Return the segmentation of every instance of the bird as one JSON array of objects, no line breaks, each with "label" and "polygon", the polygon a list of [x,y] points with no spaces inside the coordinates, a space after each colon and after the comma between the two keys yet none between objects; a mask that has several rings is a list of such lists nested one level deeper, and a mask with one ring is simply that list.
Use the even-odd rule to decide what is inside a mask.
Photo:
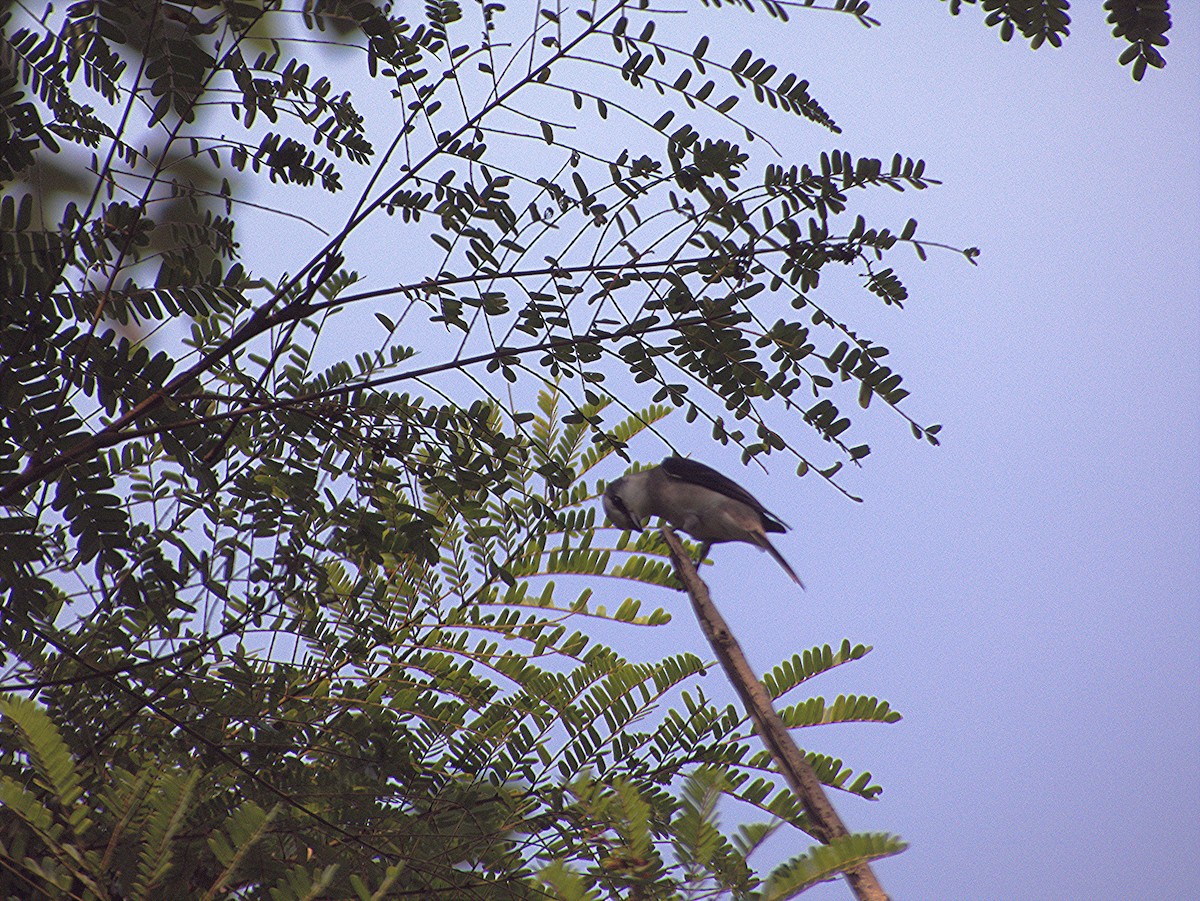
[{"label": "bird", "polygon": [[608,484],[603,496],[603,507],[610,520],[621,529],[643,531],[650,517],[658,516],[702,543],[698,560],[703,561],[713,543],[736,541],[748,543],[768,552],[790,577],[803,589],[803,583],[788,563],[767,538],[767,533],[784,533],[790,527],[769,511],[745,489],[705,464],[677,456],[669,456],[658,466],[626,475]]}]

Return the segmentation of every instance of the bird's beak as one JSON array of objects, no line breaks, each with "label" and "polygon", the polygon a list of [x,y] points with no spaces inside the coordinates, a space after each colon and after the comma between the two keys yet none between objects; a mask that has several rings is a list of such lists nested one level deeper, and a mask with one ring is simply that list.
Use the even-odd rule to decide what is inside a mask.
[{"label": "bird's beak", "polygon": [[640,533],[644,531],[644,527],[641,522],[626,510],[625,514],[632,526],[632,529]]}]

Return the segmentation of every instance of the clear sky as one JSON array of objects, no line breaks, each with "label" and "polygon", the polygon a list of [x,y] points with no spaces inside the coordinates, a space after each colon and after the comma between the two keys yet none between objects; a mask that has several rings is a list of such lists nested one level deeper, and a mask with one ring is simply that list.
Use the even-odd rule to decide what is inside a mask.
[{"label": "clear sky", "polygon": [[[709,35],[731,57],[744,45],[811,80],[813,93],[846,130],[836,138],[799,119],[763,122],[799,163],[834,145],[864,155],[924,157],[940,188],[870,201],[894,227],[913,214],[924,238],[983,249],[978,268],[948,254],[904,268],[911,297],[904,311],[876,309],[859,289],[846,290],[846,313],[887,346],[913,394],[904,405],[919,421],[945,423],[940,449],[915,441],[901,421],[874,407],[855,427],[874,450],[866,466],[843,479],[866,503],[854,505],[819,481],[739,469],[736,458],[680,424],[676,446],[734,475],[797,528],[777,543],[809,586],[803,595],[751,547],[718,547],[705,577],[747,651],[760,670],[814,644],[850,638],[876,647],[868,659],[813,683],[813,693],[855,692],[883,696],[906,716],[894,726],[839,726],[800,736],[803,744],[872,771],[886,791],[873,805],[842,795],[834,799],[851,829],[898,832],[912,849],[876,866],[883,884],[898,900],[1200,899],[1200,233],[1200,53],[1194,3],[1176,3],[1167,67],[1134,84],[1095,2],[1076,2],[1071,36],[1061,50],[1002,43],[973,6],[956,20],[935,0],[882,0],[871,7],[884,26],[867,31],[843,16],[795,10],[787,27],[732,9],[702,11],[672,24]],[[708,654],[684,601],[668,595],[646,598],[678,613],[670,628],[639,633],[648,655],[683,646]],[[655,460],[665,449],[648,440],[634,448],[641,459]],[[806,898],[848,898],[840,884],[821,887]]]}]

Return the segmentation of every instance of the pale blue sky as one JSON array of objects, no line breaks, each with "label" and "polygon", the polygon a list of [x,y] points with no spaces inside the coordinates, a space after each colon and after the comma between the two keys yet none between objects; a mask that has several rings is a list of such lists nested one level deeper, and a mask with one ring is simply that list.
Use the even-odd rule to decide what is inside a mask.
[{"label": "pale blue sky", "polygon": [[[846,132],[835,138],[802,121],[773,119],[765,127],[801,162],[834,145],[864,155],[924,157],[941,188],[869,200],[882,219],[919,218],[923,237],[983,249],[977,269],[948,254],[903,270],[911,295],[905,310],[883,309],[847,286],[843,311],[889,348],[912,393],[904,407],[920,421],[945,423],[940,449],[913,440],[904,424],[875,407],[855,428],[874,450],[866,465],[843,479],[866,503],[853,505],[815,479],[738,468],[736,454],[712,447],[702,429],[672,431],[677,446],[737,477],[797,528],[777,543],[809,586],[803,595],[750,547],[721,547],[705,576],[754,663],[761,669],[814,644],[849,638],[876,646],[867,660],[813,683],[813,693],[855,692],[885,696],[906,718],[894,726],[840,726],[800,737],[806,745],[872,771],[886,790],[877,803],[834,797],[850,828],[898,832],[912,849],[876,868],[896,899],[1077,899],[1125,901],[1200,898],[1200,465],[1200,50],[1193,4],[1177,4],[1166,69],[1135,85],[1095,3],[1076,3],[1071,37],[1062,50],[1001,43],[973,7],[953,20],[942,2],[873,3],[883,27],[866,31],[842,16],[796,10],[788,27],[728,8],[671,23],[710,35],[730,58],[743,45],[800,73]],[[664,594],[645,597],[678,613],[670,628],[631,635],[623,651],[706,650],[682,599]],[[250,258],[272,272],[289,226],[281,222],[270,248],[242,233]],[[849,898],[841,884],[821,887],[806,898]],[[634,448],[641,459],[655,460],[665,449],[648,440]],[[401,224],[387,219],[377,237],[393,246]],[[746,574],[767,573],[756,587]]]}]

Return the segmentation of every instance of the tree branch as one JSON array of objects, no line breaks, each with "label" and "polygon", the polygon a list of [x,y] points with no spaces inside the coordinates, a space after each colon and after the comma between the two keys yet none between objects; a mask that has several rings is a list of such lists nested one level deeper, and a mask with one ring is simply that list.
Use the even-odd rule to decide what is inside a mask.
[{"label": "tree branch", "polygon": [[[701,579],[680,540],[670,528],[664,527],[662,533],[670,551],[676,571],[692,602],[699,624],[752,720],[760,737],[813,824],[815,838],[826,844],[850,834],[829,800],[815,772],[774,709],[769,694],[748,663],[735,637],[712,601],[707,587]],[[844,870],[847,880],[858,901],[889,901],[868,862]]]},{"label": "tree branch", "polygon": [[[53,474],[73,461],[132,439],[150,436],[180,428],[237,419],[248,414],[297,407],[365,390],[370,390],[447,371],[460,370],[481,363],[585,345],[593,345],[706,323],[717,323],[726,316],[722,314],[714,317],[701,316],[646,325],[633,324],[608,331],[599,331],[569,338],[556,338],[529,345],[502,347],[475,356],[455,359],[391,375],[335,387],[291,398],[274,398],[257,403],[249,403],[235,409],[157,424],[138,429],[129,429],[125,427],[157,407],[181,379],[176,379],[104,428],[57,455],[44,461],[31,460],[25,470],[0,484],[0,504],[13,503],[25,488]],[[279,320],[269,317],[259,332]],[[205,398],[198,396],[174,398],[179,401]],[[227,400],[236,401],[231,395]]]}]

